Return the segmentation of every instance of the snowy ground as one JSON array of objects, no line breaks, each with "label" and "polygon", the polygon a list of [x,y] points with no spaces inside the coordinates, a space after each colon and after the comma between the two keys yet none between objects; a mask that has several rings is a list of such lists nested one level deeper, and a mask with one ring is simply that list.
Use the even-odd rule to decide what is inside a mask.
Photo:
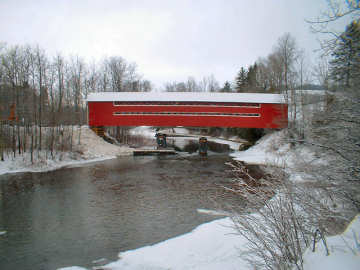
[{"label": "snowy ground", "polygon": [[[252,269],[239,257],[240,249],[246,245],[246,240],[237,234],[233,228],[230,218],[225,218],[201,225],[191,232],[181,236],[153,245],[121,253],[118,261],[106,265],[101,269],[114,270],[134,270],[147,269],[152,270],[175,269]],[[326,269],[340,269],[355,270],[359,269],[360,261],[360,218],[358,215],[344,233],[340,235],[327,238],[327,242],[330,250],[330,256],[326,256],[322,243],[318,243],[316,252],[306,251],[304,258],[305,264],[305,270]],[[79,164],[90,161],[113,158],[118,155],[130,155],[132,149],[109,144],[99,138],[86,127],[82,127],[82,141],[79,147],[80,156],[78,160],[74,161],[72,156],[62,155],[62,160],[52,161],[47,160],[44,153],[43,162],[35,166],[30,164],[29,157],[18,158],[10,161],[0,163],[0,174],[9,172],[22,171],[40,171],[58,168],[70,164]],[[313,154],[305,148],[291,149],[289,145],[283,143],[284,131],[268,134],[254,146],[243,152],[236,151],[231,155],[237,160],[241,160],[249,163],[262,164],[268,163],[279,166],[291,166],[294,159],[304,159],[313,158]],[[133,130],[132,133],[146,135],[153,138],[156,131],[140,127]],[[217,214],[215,211],[199,209],[199,214]],[[61,270],[80,270],[84,268],[73,266]],[[239,143],[228,142],[234,150],[238,149]],[[186,130],[176,129],[176,133],[182,133]],[[221,139],[221,143],[227,141]]]},{"label": "snowy ground", "polygon": [[244,269],[245,263],[238,257],[237,249],[246,243],[244,239],[233,235],[234,231],[231,227],[232,223],[230,219],[226,218],[201,225],[193,231],[189,233],[152,246],[149,246],[119,254],[119,261],[108,264],[102,269],[123,270],[130,270],[151,269],[155,270],[166,269],[202,269],[206,270],[217,269]]},{"label": "snowy ground", "polygon": [[[226,218],[201,225],[191,232],[181,236],[153,245],[125,252],[119,254],[119,260],[104,266],[100,269],[109,270],[163,270],[167,269],[178,270],[188,269],[209,270],[224,269],[228,270],[237,269],[254,269],[239,257],[239,249],[246,245],[247,240],[237,234],[233,228],[230,218]],[[360,263],[360,216],[358,215],[348,227],[343,234],[326,238],[330,253],[327,257],[323,243],[321,242],[317,243],[315,253],[310,250],[306,250],[304,258],[304,270],[317,270],[321,269],[332,270],[344,269],[349,270],[358,270]],[[77,267],[61,268],[61,270],[82,270],[83,268]]]},{"label": "snowy ground", "polygon": [[[240,256],[240,251],[248,241],[236,233],[229,218],[225,218],[202,225],[191,232],[182,236],[165,241],[156,245],[119,254],[119,261],[106,265],[104,269],[116,270],[121,269],[155,269],[252,269]],[[330,251],[330,256],[326,256],[324,248],[321,243],[318,244],[316,252],[307,251],[304,256],[305,270],[332,269],[339,269],[342,264],[348,270],[358,270],[360,263],[360,218],[358,215],[342,235],[326,238]],[[234,159],[256,164],[271,164],[279,166],[292,166],[295,160],[313,158],[313,154],[305,148],[296,149],[296,151],[283,141],[285,135],[283,130],[266,136],[260,140],[257,144],[246,151],[237,151],[232,154]]]},{"label": "snowy ground", "polygon": [[27,171],[31,171],[35,172],[52,170],[71,165],[78,165],[86,163],[98,161],[115,158],[116,156],[127,155],[132,155],[132,149],[127,147],[121,147],[108,143],[99,137],[86,126],[81,126],[81,135],[80,146],[77,139],[80,129],[79,127],[75,127],[73,136],[75,153],[63,152],[57,152],[54,159],[50,159],[50,153],[44,151],[39,153],[35,151],[34,156],[36,162],[32,165],[31,160],[30,153],[26,153],[20,156],[12,157],[11,155],[6,157],[5,161],[0,163],[0,174],[22,172]]},{"label": "snowy ground", "polygon": [[[147,269],[152,270],[179,269],[196,269],[200,270],[207,269],[253,269],[240,256],[240,251],[248,241],[234,231],[230,218],[225,218],[199,226],[191,232],[154,245],[132,250],[119,254],[119,260],[101,267],[106,270],[138,270]],[[310,250],[306,251],[304,258],[304,270],[311,270],[325,269],[330,270],[337,269],[358,270],[360,263],[360,217],[357,216],[342,235],[326,238],[330,251],[330,256],[326,256],[324,248],[321,242],[317,244],[317,248],[315,254]],[[278,166],[291,165],[294,159],[302,158],[306,159],[313,156],[306,148],[293,150],[282,141],[285,132],[281,131],[264,136],[257,144],[246,151],[241,152],[237,151],[231,155],[236,159],[251,163],[260,164],[270,163]],[[199,214],[209,214],[218,215],[215,211],[199,209]],[[61,270],[81,270],[80,266],[70,268],[64,268]],[[143,131],[153,136],[152,131]]]},{"label": "snowy ground", "polygon": [[298,146],[295,148],[291,148],[290,143],[286,143],[286,130],[282,130],[277,132],[266,135],[259,140],[254,146],[245,151],[236,151],[230,155],[236,160],[243,161],[249,164],[257,164],[261,165],[266,164],[281,167],[293,168],[294,164],[303,161],[315,160],[318,158],[306,147],[302,146]]},{"label": "snowy ground", "polygon": [[327,257],[325,247],[323,243],[319,242],[316,247],[316,251],[312,253],[312,250],[307,250],[304,255],[304,268],[307,270],[315,270],[320,269],[335,270],[339,269],[354,270],[360,268],[360,214],[353,219],[353,220],[343,234],[331,237],[326,238],[327,244],[329,248],[330,255]]}]

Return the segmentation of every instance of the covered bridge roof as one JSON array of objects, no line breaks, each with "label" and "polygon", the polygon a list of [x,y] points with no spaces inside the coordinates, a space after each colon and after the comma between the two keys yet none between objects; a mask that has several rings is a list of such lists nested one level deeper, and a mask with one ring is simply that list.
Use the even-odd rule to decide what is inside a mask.
[{"label": "covered bridge roof", "polygon": [[96,93],[89,93],[87,100],[89,102],[96,102],[123,101],[158,102],[158,101],[165,102],[169,101],[176,102],[235,102],[258,103],[269,103],[274,104],[281,103],[285,103],[284,95],[278,94],[271,94],[249,93],[224,93],[202,92],[98,92]]}]

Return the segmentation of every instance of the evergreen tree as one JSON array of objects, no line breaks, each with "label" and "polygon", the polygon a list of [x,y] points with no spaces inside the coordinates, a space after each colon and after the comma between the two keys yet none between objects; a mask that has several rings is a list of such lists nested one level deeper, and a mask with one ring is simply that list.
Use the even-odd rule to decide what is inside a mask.
[{"label": "evergreen tree", "polygon": [[354,86],[360,79],[360,20],[356,20],[358,21],[354,21],[347,26],[345,31],[340,37],[332,54],[334,58],[330,63],[331,67],[331,76],[333,80],[342,84],[348,87]]},{"label": "evergreen tree", "polygon": [[229,82],[227,80],[224,84],[223,89],[222,87],[221,92],[232,92],[231,86]]},{"label": "evergreen tree", "polygon": [[244,92],[246,89],[248,84],[247,81],[247,74],[248,74],[247,70],[242,67],[241,68],[237,75],[235,79],[236,86],[235,88],[237,92]]},{"label": "evergreen tree", "polygon": [[250,91],[252,92],[256,90],[257,90],[258,83],[257,80],[257,74],[258,70],[256,62],[255,64],[249,67],[247,74],[247,84],[249,88]]}]

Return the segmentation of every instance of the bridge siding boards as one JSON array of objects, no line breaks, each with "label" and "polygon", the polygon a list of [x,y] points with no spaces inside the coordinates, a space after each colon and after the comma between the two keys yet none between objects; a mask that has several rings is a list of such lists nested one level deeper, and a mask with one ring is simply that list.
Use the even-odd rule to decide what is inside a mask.
[{"label": "bridge siding boards", "polygon": [[[196,93],[191,100],[190,93],[176,93],[178,95],[173,95],[174,93],[144,93],[113,93],[96,93],[96,95],[90,96],[88,100],[89,120],[89,126],[184,126],[207,127],[237,127],[260,128],[282,128],[287,126],[287,106],[281,99],[280,95],[262,94],[223,94],[207,97],[210,93]],[[224,102],[238,102],[246,106],[224,106]],[[127,102],[129,104],[115,105],[114,101]],[[173,105],[159,105],[159,102],[167,102]],[[147,104],[132,104],[132,101],[143,102]],[[184,102],[190,102],[194,105],[184,105]],[[182,99],[180,94],[185,94]],[[208,105],[202,105],[205,101]],[[178,105],[173,104],[178,101]],[[154,102],[153,106],[150,102]]]}]

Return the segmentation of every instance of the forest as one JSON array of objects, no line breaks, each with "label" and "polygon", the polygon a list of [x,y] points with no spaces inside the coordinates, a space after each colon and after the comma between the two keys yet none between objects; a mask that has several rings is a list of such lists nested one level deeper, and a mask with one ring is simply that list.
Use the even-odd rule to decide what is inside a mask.
[{"label": "forest", "polygon": [[[138,72],[136,63],[129,63],[123,57],[117,56],[107,57],[98,62],[87,63],[84,59],[77,56],[66,57],[60,54],[50,57],[46,52],[38,46],[22,45],[8,46],[3,42],[0,48],[0,115],[1,119],[0,138],[0,153],[1,159],[30,152],[31,161],[34,162],[34,150],[40,155],[41,151],[50,152],[50,157],[54,157],[54,152],[72,151],[73,141],[73,128],[87,123],[86,99],[89,92],[150,91],[154,90],[150,81],[145,79]],[[166,82],[163,88],[157,91],[206,92],[248,92],[283,93],[287,96],[295,93],[295,89],[303,89],[305,83],[309,83],[311,75],[309,70],[305,71],[305,54],[298,47],[295,39],[290,33],[286,33],[279,40],[273,51],[269,56],[261,58],[248,68],[241,67],[233,82],[226,81],[221,88],[214,75],[207,76],[198,81],[193,77],[189,77],[185,82]],[[123,132],[118,128],[113,130],[115,137],[119,137]],[[317,76],[320,84],[324,85],[326,81],[323,77]],[[233,130],[237,134],[244,134],[248,131]]]},{"label": "forest", "polygon": [[[74,127],[87,124],[86,97],[91,92],[114,91],[173,91],[194,92],[198,91],[211,92],[246,92],[283,93],[289,105],[289,129],[290,138],[296,141],[305,141],[316,125],[305,123],[304,117],[298,117],[304,112],[298,107],[307,103],[301,90],[313,85],[326,91],[326,107],[335,104],[336,93],[356,95],[349,100],[356,100],[360,75],[359,68],[359,19],[355,19],[348,24],[343,32],[322,44],[323,50],[321,57],[311,64],[305,51],[299,47],[294,36],[290,33],[285,33],[280,37],[269,55],[260,57],[246,67],[239,67],[237,74],[229,74],[233,79],[226,81],[221,87],[214,75],[207,76],[198,81],[193,76],[182,82],[165,82],[162,88],[155,89],[150,81],[145,79],[138,71],[136,63],[131,63],[121,56],[106,57],[99,61],[87,62],[79,56],[64,56],[60,53],[51,57],[46,51],[38,46],[0,44],[0,160],[30,152],[31,163],[37,157],[44,156],[54,158],[56,152],[72,151],[75,141],[73,137]],[[331,14],[322,21],[309,22],[315,28],[341,17],[339,14]],[[349,6],[349,12],[343,16],[359,11],[357,7]],[[241,136],[249,132],[246,130],[231,130]],[[121,129],[115,128],[115,137],[122,133]],[[312,29],[321,33],[324,29]],[[355,109],[350,104],[348,108]],[[357,123],[356,119],[350,123]]]},{"label": "forest", "polygon": [[94,91],[150,91],[152,87],[150,82],[142,78],[137,71],[136,63],[129,63],[121,57],[109,57],[104,59],[99,63],[93,63],[89,64],[79,57],[71,57],[67,58],[59,54],[54,57],[49,57],[44,50],[38,47],[24,46],[7,46],[3,43],[0,49],[0,115],[1,119],[0,134],[0,151],[1,161],[5,158],[5,152],[14,155],[20,155],[27,151],[31,152],[31,161],[35,150],[39,153],[43,150],[50,151],[52,156],[55,151],[71,151],[73,142],[71,135],[74,125],[82,125],[87,123],[86,106],[87,93]]}]

